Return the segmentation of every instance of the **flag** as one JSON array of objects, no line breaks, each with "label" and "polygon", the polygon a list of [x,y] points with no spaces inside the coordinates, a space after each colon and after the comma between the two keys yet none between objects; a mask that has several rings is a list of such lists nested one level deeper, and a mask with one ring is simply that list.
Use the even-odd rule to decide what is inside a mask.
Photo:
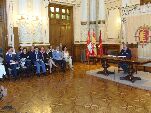
[{"label": "flag", "polygon": [[87,43],[86,56],[87,60],[89,58],[91,51],[91,47],[90,34],[90,29],[88,32]]},{"label": "flag", "polygon": [[102,39],[102,34],[100,29],[99,43],[98,48],[99,48],[98,53],[98,55],[102,56],[103,54]]},{"label": "flag", "polygon": [[93,28],[92,41],[92,56],[96,56],[97,54],[96,41],[96,35],[94,31],[94,30]]}]

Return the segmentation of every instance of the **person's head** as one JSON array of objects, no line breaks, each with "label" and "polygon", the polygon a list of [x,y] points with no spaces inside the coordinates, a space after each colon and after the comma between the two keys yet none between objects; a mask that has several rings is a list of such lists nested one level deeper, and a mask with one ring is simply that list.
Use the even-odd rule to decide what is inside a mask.
[{"label": "person's head", "polygon": [[27,48],[23,48],[23,53],[26,54],[27,52]]},{"label": "person's head", "polygon": [[49,47],[50,51],[51,50],[53,49],[51,44]]},{"label": "person's head", "polygon": [[39,50],[39,49],[36,45],[34,48],[35,52],[38,52]]},{"label": "person's head", "polygon": [[40,50],[43,52],[45,51],[45,48],[42,46]]},{"label": "person's head", "polygon": [[128,46],[127,48],[127,44],[123,43],[123,49],[126,50],[127,50]]},{"label": "person's head", "polygon": [[19,48],[19,51],[23,51],[23,47],[21,45]]},{"label": "person's head", "polygon": [[65,45],[63,48],[63,51],[67,51],[67,47]]},{"label": "person's head", "polygon": [[8,53],[12,53],[13,51],[13,47],[11,46],[9,47],[8,48]]},{"label": "person's head", "polygon": [[59,51],[59,46],[57,46],[56,49],[56,51]]},{"label": "person's head", "polygon": [[62,43],[60,43],[59,46],[62,47]]},{"label": "person's head", "polygon": [[35,48],[32,44],[31,49],[31,51],[34,51],[34,47]]}]

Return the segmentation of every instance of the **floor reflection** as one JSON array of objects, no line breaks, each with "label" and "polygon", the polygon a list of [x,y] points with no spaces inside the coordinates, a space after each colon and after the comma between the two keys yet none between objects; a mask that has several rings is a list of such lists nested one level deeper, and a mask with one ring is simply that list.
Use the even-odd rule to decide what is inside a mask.
[{"label": "floor reflection", "polygon": [[25,78],[21,80],[17,80],[16,82],[10,81],[1,82],[1,84],[8,89],[8,96],[3,99],[0,103],[0,107],[8,106],[12,106],[14,108],[11,110],[1,109],[0,112],[9,113],[16,113],[14,112],[21,113],[151,113],[151,92],[134,88],[116,83],[111,81],[105,80],[92,76],[87,75],[84,73],[88,70],[100,68],[100,65],[87,65],[79,63],[74,65],[74,71],[70,71],[68,70],[65,74],[57,72],[53,74],[46,77],[41,77]]}]

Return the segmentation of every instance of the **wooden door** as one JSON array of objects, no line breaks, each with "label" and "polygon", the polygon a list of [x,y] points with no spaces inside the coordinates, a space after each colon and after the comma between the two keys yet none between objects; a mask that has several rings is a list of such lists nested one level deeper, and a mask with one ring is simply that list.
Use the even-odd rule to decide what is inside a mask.
[{"label": "wooden door", "polygon": [[49,17],[49,34],[50,44],[54,46],[56,46],[60,44],[61,43],[63,44],[61,45],[66,45],[69,49],[69,50],[72,54],[71,50],[72,52],[71,46],[72,48],[73,40],[73,19],[72,15],[73,11],[73,7],[69,6],[54,4],[50,4],[48,10],[49,8],[49,15],[48,13]]},{"label": "wooden door", "polygon": [[49,37],[50,41],[50,44],[54,46],[56,46],[60,44],[60,40],[59,42],[60,36],[60,26],[56,24],[51,24],[49,28],[50,30],[49,34],[50,32],[49,36],[50,34],[50,39]]},{"label": "wooden door", "polygon": [[0,47],[1,49],[3,44],[1,43],[3,43],[2,36],[2,27],[0,27]]},{"label": "wooden door", "polygon": [[66,31],[67,33],[66,26],[67,25],[61,25],[60,40],[60,44],[61,43],[64,45],[68,44],[66,42],[67,38],[67,34]]},{"label": "wooden door", "polygon": [[14,47],[17,52],[19,48],[19,38],[18,31],[18,27],[13,27],[14,39]]},{"label": "wooden door", "polygon": [[0,0],[0,49],[1,47],[3,51],[5,54],[6,49],[8,45],[8,41],[6,36],[7,34],[7,26],[6,22],[7,24],[6,20],[7,22],[6,15],[6,0]]}]

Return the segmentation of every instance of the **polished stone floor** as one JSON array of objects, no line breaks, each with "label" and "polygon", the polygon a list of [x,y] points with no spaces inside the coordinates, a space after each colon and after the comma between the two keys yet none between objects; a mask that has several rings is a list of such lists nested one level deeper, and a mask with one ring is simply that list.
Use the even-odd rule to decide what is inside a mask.
[{"label": "polished stone floor", "polygon": [[[74,71],[69,71],[65,73],[57,72],[51,75],[45,77],[41,77],[25,78],[21,80],[0,82],[0,84],[8,89],[8,94],[0,103],[0,113],[151,113],[151,92],[139,89],[133,88],[129,86],[123,85],[110,81],[95,77],[96,76],[86,75],[86,71],[96,69],[100,67],[99,65],[87,65],[79,63],[74,64]],[[11,106],[14,108],[10,109],[6,108],[7,109],[1,109],[5,106]]]}]

